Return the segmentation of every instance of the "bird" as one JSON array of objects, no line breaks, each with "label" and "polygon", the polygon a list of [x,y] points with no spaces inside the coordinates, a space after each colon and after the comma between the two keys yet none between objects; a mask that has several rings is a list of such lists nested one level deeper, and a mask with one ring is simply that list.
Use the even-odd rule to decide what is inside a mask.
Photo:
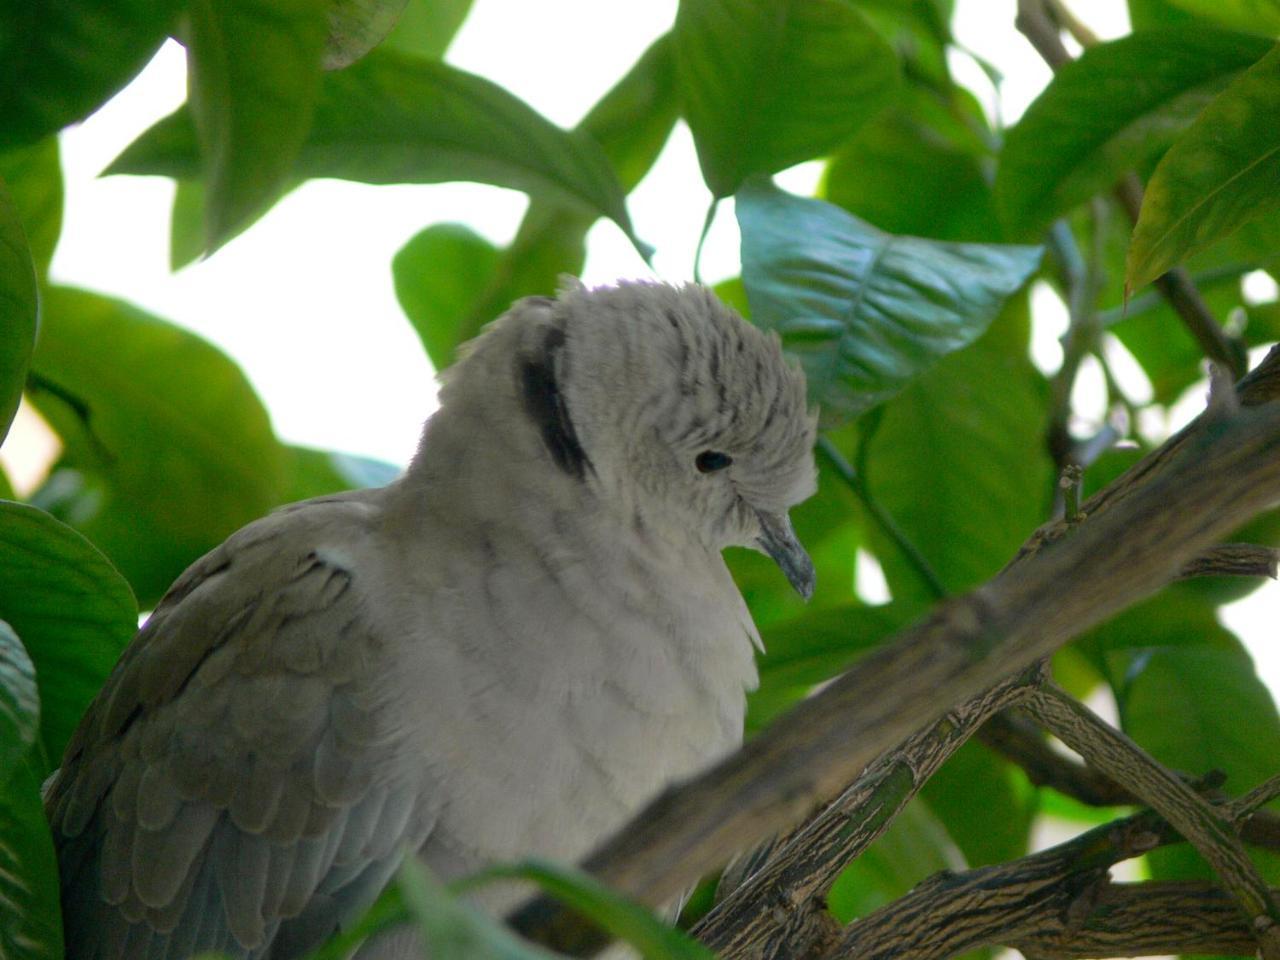
[{"label": "bird", "polygon": [[[482,331],[441,376],[440,402],[405,473],[385,487],[329,495],[286,506],[242,528],[183,572],[141,628],[80,723],[44,795],[58,856],[68,960],[178,960],[209,949],[252,960],[301,957],[358,917],[391,880],[406,849],[446,880],[517,856],[581,859],[664,787],[696,772],[739,745],[760,637],[721,553],[739,545],[765,552],[807,600],[815,571],[789,520],[789,510],[815,492],[815,420],[800,367],[783,355],[778,338],[749,324],[702,286],[629,280],[594,288],[566,280],[555,297],[525,297]],[[415,934],[403,932],[365,942],[359,960],[421,957]]]}]

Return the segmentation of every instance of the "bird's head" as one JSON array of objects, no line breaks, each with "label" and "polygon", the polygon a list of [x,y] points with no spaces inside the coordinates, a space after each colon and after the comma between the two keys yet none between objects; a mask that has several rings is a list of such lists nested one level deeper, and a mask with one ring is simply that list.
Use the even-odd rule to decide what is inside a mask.
[{"label": "bird's head", "polygon": [[516,342],[515,379],[523,411],[540,433],[547,458],[568,477],[600,493],[598,499],[640,534],[696,541],[715,551],[731,545],[753,547],[771,556],[802,596],[813,590],[814,567],[792,530],[787,510],[815,492],[814,442],[816,418],[807,405],[803,372],[783,357],[777,338],[748,324],[703,287],[634,282],[590,291],[579,285],[563,291],[557,300],[525,300],[508,316]]}]

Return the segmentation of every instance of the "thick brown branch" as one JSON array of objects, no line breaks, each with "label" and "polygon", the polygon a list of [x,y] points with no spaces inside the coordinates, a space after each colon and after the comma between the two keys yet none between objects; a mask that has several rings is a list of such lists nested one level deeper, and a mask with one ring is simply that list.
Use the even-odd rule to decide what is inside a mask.
[{"label": "thick brown branch", "polygon": [[[1070,537],[1042,532],[999,576],[978,591],[951,601],[788,714],[707,773],[658,797],[635,821],[584,863],[587,869],[624,894],[656,906],[765,836],[788,830],[818,804],[829,799],[880,754],[1011,673],[1028,667],[1075,635],[1158,589],[1222,536],[1280,498],[1280,404],[1207,414],[1122,478],[1123,494],[1106,496],[1111,488],[1088,501],[1085,519],[1071,527]],[[532,939],[565,949],[588,951],[600,945],[580,935],[583,925],[545,899],[518,912],[513,924]]]},{"label": "thick brown branch", "polygon": [[1277,578],[1277,571],[1280,566],[1280,549],[1247,543],[1230,543],[1211,548],[1184,566],[1179,575],[1180,580],[1205,576],[1240,576]]},{"label": "thick brown branch", "polygon": [[980,740],[1022,769],[1034,785],[1052,788],[1083,803],[1093,806],[1135,805],[1140,802],[1122,785],[1091,768],[1063,756],[1051,748],[1035,726],[1016,711],[1006,711],[990,719],[978,734]]}]

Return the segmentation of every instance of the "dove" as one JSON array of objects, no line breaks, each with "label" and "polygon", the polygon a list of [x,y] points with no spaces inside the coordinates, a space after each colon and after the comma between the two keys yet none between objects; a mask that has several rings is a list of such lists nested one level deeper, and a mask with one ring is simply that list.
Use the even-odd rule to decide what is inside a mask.
[{"label": "dove", "polygon": [[[777,337],[747,324],[703,287],[624,282],[596,289],[570,285],[555,298],[524,298],[484,330],[441,377],[440,403],[405,474],[386,487],[321,497],[284,507],[236,532],[181,575],[140,630],[79,725],[45,794],[60,865],[69,960],[177,960],[205,950],[276,960],[302,956],[359,916],[390,880],[407,850],[445,879],[528,854],[573,862],[607,837],[666,785],[691,775],[738,745],[759,636],[721,555],[729,545],[763,550],[807,599],[814,569],[793,531],[787,511],[815,491],[815,415],[807,406],[803,373],[783,356]],[[423,956],[411,931],[366,942],[360,960]]]}]

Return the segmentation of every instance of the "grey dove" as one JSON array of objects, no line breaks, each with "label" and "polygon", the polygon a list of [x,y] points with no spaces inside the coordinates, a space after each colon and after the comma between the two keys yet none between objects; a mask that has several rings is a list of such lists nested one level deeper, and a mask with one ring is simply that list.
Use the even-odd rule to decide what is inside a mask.
[{"label": "grey dove", "polygon": [[[45,795],[60,862],[69,959],[184,958],[202,950],[277,960],[302,956],[361,913],[390,879],[404,850],[413,850],[445,878],[528,853],[571,861],[587,853],[668,783],[692,774],[739,743],[758,634],[720,554],[728,545],[752,546],[771,555],[801,594],[810,594],[814,569],[789,525],[788,509],[814,492],[814,418],[807,407],[802,373],[783,358],[778,341],[746,323],[702,287],[627,283],[520,301],[473,342],[442,378],[441,402],[405,475],[384,488],[326,496],[282,508],[242,529],[185,571],[141,629],[79,726]],[[411,931],[365,943],[360,959],[422,956]]]}]

